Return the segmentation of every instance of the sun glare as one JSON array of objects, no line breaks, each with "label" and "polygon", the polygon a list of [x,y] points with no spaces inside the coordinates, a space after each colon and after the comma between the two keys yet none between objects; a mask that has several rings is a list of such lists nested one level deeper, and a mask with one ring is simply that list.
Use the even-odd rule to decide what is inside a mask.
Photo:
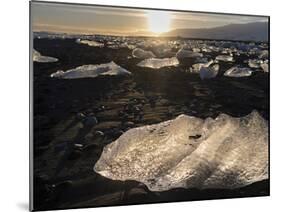
[{"label": "sun glare", "polygon": [[168,12],[156,11],[151,11],[147,13],[148,19],[148,27],[149,31],[150,31],[157,34],[163,33],[169,31],[170,29],[171,16]]}]

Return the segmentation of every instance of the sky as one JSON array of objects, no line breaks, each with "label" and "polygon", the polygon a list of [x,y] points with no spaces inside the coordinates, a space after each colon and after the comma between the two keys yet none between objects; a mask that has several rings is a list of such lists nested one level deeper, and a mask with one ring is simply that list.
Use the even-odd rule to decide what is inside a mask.
[{"label": "sky", "polygon": [[262,22],[268,21],[266,17],[217,14],[189,12],[153,11],[154,10],[132,9],[118,8],[95,6],[91,6],[64,4],[50,3],[32,2],[31,11],[32,23],[33,31],[38,31],[61,32],[79,34],[101,34],[124,35],[149,35],[160,34],[174,29],[187,28],[211,28],[231,24],[241,23]]}]

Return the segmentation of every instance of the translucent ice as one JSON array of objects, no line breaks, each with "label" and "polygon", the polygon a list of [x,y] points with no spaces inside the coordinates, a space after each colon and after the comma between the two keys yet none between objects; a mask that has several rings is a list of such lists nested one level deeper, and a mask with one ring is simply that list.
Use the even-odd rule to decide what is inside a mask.
[{"label": "translucent ice", "polygon": [[249,60],[248,61],[248,66],[251,68],[260,68],[260,64],[264,61],[255,59],[251,59]]},{"label": "translucent ice", "polygon": [[252,74],[252,70],[250,68],[242,67],[235,66],[227,70],[224,74],[224,76],[233,77],[246,77],[251,75]]},{"label": "translucent ice", "polygon": [[203,66],[200,68],[200,72],[199,73],[200,77],[202,80],[207,79],[215,78],[217,75],[219,71],[219,64],[214,64],[207,66]]},{"label": "translucent ice", "polygon": [[67,79],[86,78],[92,78],[96,77],[100,75],[127,75],[132,73],[123,68],[119,66],[112,61],[113,62],[103,64],[95,65],[85,65],[77,67],[76,68],[65,71],[60,70],[50,75],[52,77]]},{"label": "translucent ice", "polygon": [[268,178],[268,123],[255,111],[250,114],[241,118],[235,118],[221,113],[216,119],[208,118],[204,120],[196,117],[181,115],[174,119],[156,124],[130,129],[122,135],[116,140],[105,147],[101,156],[94,167],[94,171],[105,177],[115,180],[134,180],[146,184],[149,189],[153,191],[163,191],[175,188],[197,188],[201,189],[210,188],[214,188],[233,189],[245,186]]},{"label": "translucent ice", "polygon": [[33,50],[33,61],[41,63],[45,63],[56,62],[59,60],[57,58],[46,56],[41,55],[39,52],[34,49]]},{"label": "translucent ice", "polygon": [[191,68],[190,67],[190,72],[193,73],[199,73],[199,75],[202,80],[204,79],[208,79],[216,77],[219,71],[219,64],[213,62],[215,61],[211,60],[209,62],[203,63],[199,63],[193,64]]},{"label": "translucent ice", "polygon": [[134,57],[142,59],[146,59],[155,57],[155,55],[150,51],[146,51],[142,49],[138,48],[137,48],[133,50],[132,55]]},{"label": "translucent ice", "polygon": [[268,59],[269,53],[269,51],[268,50],[264,50],[260,52],[259,58],[264,59]]},{"label": "translucent ice", "polygon": [[268,63],[262,63],[260,66],[264,72],[269,72]]},{"label": "translucent ice", "polygon": [[77,39],[77,43],[84,44],[94,47],[102,47],[105,45],[96,41],[87,40],[83,40]]},{"label": "translucent ice", "polygon": [[142,67],[146,67],[154,69],[158,69],[163,67],[172,66],[177,66],[179,63],[178,59],[175,57],[171,57],[173,58],[161,58],[163,59],[158,58],[154,58],[146,59],[137,64],[138,66]]},{"label": "translucent ice", "polygon": [[248,66],[252,68],[256,68],[255,69],[259,68],[259,70],[261,70],[265,72],[268,72],[268,60],[256,59],[251,59],[249,60],[248,61]]},{"label": "translucent ice", "polygon": [[234,61],[232,56],[228,55],[218,55],[216,58],[216,60],[220,61],[229,62],[233,62]]},{"label": "translucent ice", "polygon": [[197,53],[201,52],[201,49],[199,48],[193,48],[192,51],[195,52],[199,52]]},{"label": "translucent ice", "polygon": [[195,52],[188,50],[187,50],[183,48],[181,49],[177,52],[176,57],[180,59],[183,58],[192,58],[203,57],[203,54],[201,53]]},{"label": "translucent ice", "polygon": [[199,72],[202,66],[203,67],[207,67],[213,63],[215,61],[211,60],[210,61],[206,61],[206,62],[203,61],[192,65],[192,67],[190,69],[191,72],[194,73],[199,73]]}]

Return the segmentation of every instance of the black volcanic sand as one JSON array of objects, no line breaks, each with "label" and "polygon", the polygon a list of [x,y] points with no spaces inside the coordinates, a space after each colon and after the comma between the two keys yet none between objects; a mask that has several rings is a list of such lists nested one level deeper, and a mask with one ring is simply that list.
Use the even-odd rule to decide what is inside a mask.
[{"label": "black volcanic sand", "polygon": [[[86,45],[76,44],[75,40],[45,39],[34,39],[34,48],[44,55],[55,57],[60,60],[55,63],[34,63],[34,198],[35,210],[42,210],[132,204],[190,200],[259,196],[269,195],[269,180],[258,182],[240,189],[230,190],[217,190],[175,189],[164,192],[151,192],[143,184],[133,181],[124,182],[107,179],[94,172],[93,167],[100,156],[104,146],[118,138],[122,133],[131,128],[159,122],[171,119],[181,114],[191,115],[203,118],[216,116],[222,112],[236,117],[247,115],[253,110],[257,110],[266,120],[269,116],[269,74],[262,72],[256,72],[251,77],[237,78],[223,77],[224,70],[234,65],[230,63],[221,63],[220,75],[213,79],[202,81],[197,74],[191,74],[186,71],[195,61],[184,59],[178,67],[166,68],[155,70],[135,66],[141,59],[131,58],[131,50],[127,49],[94,48]],[[89,79],[80,79],[66,80],[49,78],[50,74],[58,70],[65,70],[82,65],[106,63],[112,61],[132,72],[132,76],[105,76]],[[86,114],[94,114],[98,121],[96,126],[86,126],[76,117],[79,112]],[[235,58],[238,63],[245,61],[246,57]],[[84,148],[75,148],[73,144],[82,144]],[[217,55],[208,55],[213,58]]]}]

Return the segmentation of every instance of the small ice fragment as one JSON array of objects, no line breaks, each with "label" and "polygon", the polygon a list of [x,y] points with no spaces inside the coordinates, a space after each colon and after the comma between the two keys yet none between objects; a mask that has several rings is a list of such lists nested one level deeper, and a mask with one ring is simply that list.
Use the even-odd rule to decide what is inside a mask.
[{"label": "small ice fragment", "polygon": [[211,64],[213,65],[206,66],[202,66],[200,69],[200,77],[202,80],[207,79],[215,78],[217,75],[219,71],[219,64]]},{"label": "small ice fragment", "polygon": [[213,63],[215,61],[211,60],[208,62],[209,61],[204,62],[200,62],[192,65],[191,69],[190,67],[190,72],[193,73],[199,73],[199,72],[202,66],[203,67],[207,67]]},{"label": "small ice fragment", "polygon": [[268,59],[269,53],[269,51],[267,50],[262,50],[259,54],[259,58],[262,59]]},{"label": "small ice fragment", "polygon": [[268,63],[262,63],[260,66],[264,72],[269,72]]},{"label": "small ice fragment", "polygon": [[34,62],[45,63],[49,63],[56,62],[59,60],[56,58],[48,56],[44,56],[39,53],[41,52],[39,52],[34,49],[33,50],[33,60]]},{"label": "small ice fragment", "polygon": [[96,42],[98,41],[85,40],[77,39],[77,41],[76,42],[80,44],[85,44],[89,46],[96,47],[104,47],[104,44],[102,43]]},{"label": "small ice fragment", "polygon": [[260,68],[260,66],[262,62],[261,60],[251,59],[249,60],[248,61],[248,66],[251,68]]},{"label": "small ice fragment", "polygon": [[178,59],[187,58],[192,58],[203,57],[203,54],[201,53],[195,52],[188,50],[187,50],[183,48],[182,48],[177,52],[176,56]]},{"label": "small ice fragment", "polygon": [[234,61],[233,56],[227,55],[218,55],[216,58],[216,60],[220,61],[229,62],[233,62]]},{"label": "small ice fragment", "polygon": [[173,58],[164,58],[160,59],[158,58],[154,58],[146,59],[137,64],[137,66],[144,67],[146,67],[154,69],[158,69],[163,67],[172,66],[177,66],[179,63],[178,59],[175,57],[171,57]]},{"label": "small ice fragment", "polygon": [[252,70],[250,68],[242,67],[235,66],[227,70],[224,74],[224,76],[233,77],[246,77],[251,75],[252,74]]},{"label": "small ice fragment", "polygon": [[197,52],[197,53],[201,52],[201,49],[199,48],[193,48],[192,50],[193,52]]}]

